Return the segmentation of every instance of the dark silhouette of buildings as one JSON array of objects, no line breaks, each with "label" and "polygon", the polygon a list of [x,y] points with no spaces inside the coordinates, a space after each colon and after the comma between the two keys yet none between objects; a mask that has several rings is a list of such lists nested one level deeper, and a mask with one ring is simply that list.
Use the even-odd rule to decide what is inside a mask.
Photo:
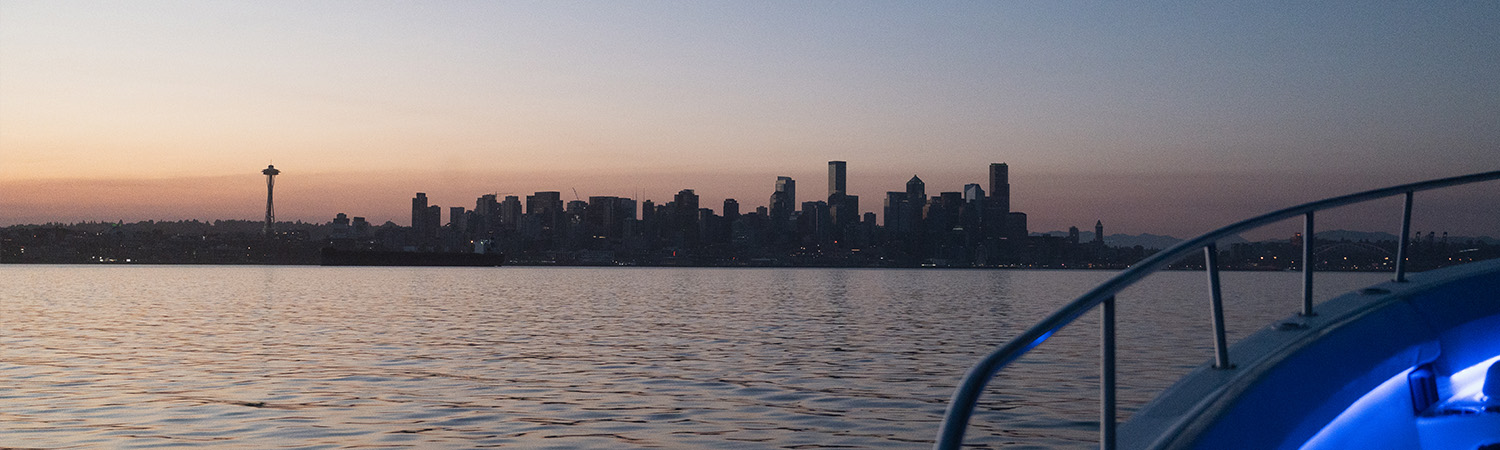
[{"label": "dark silhouette of buildings", "polygon": [[[266,221],[104,223],[0,228],[0,262],[294,263],[316,263],[319,248],[373,251],[502,253],[514,264],[754,266],[963,267],[1015,267],[1120,268],[1150,254],[1142,247],[1110,247],[1105,243],[1102,219],[1096,222],[1091,242],[1081,243],[1079,227],[1070,227],[1064,236],[1030,235],[1025,212],[1011,210],[1007,166],[1001,162],[989,165],[989,192],[976,182],[929,197],[925,183],[914,174],[901,189],[885,193],[882,224],[874,212],[861,212],[858,197],[848,193],[848,162],[829,161],[828,198],[797,202],[795,180],[778,176],[767,204],[746,212],[736,199],[725,199],[719,211],[703,206],[695,189],[680,189],[666,204],[617,196],[591,196],[564,203],[560,191],[539,191],[524,197],[499,193],[478,195],[473,208],[450,207],[446,226],[441,223],[441,209],[420,192],[411,199],[412,221],[408,227],[389,222],[375,227],[363,218],[339,213],[327,224],[275,223],[272,198],[275,167],[266,167],[268,193]],[[1394,241],[1331,239],[1320,235],[1313,243],[1320,270],[1375,270],[1389,267]],[[1288,240],[1231,246],[1220,259],[1227,269],[1282,270],[1299,265],[1301,237]],[[1500,247],[1481,242],[1453,243],[1430,232],[1412,237],[1413,268],[1428,267],[1500,256]]]}]

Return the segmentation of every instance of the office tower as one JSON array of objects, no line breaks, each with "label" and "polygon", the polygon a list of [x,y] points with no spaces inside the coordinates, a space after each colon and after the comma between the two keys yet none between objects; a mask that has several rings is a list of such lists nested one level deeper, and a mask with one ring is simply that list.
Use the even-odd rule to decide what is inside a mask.
[{"label": "office tower", "polygon": [[769,210],[773,228],[777,230],[785,230],[790,226],[788,222],[796,209],[795,181],[791,178],[782,176],[777,179],[774,192],[771,197]]},{"label": "office tower", "polygon": [[676,204],[679,212],[685,216],[695,216],[699,207],[699,196],[691,189],[683,189],[674,196],[674,201]]},{"label": "office tower", "polygon": [[830,161],[828,164],[828,192],[830,197],[836,195],[847,194],[846,185],[846,161]]},{"label": "office tower", "polygon": [[366,237],[369,235],[370,225],[365,217],[353,217],[351,226],[352,226],[355,237]]},{"label": "office tower", "polygon": [[859,216],[857,201],[857,197],[848,195],[846,186],[847,166],[846,161],[829,161],[828,195],[827,204],[835,239],[840,238],[839,232],[845,227],[858,222]]},{"label": "office tower", "polygon": [[625,223],[629,220],[635,220],[635,204],[632,199],[609,196],[590,196],[585,211],[585,221],[593,236],[612,238],[619,238],[624,236]]},{"label": "office tower", "polygon": [[673,226],[673,231],[680,232],[683,244],[689,247],[695,247],[700,241],[700,223],[699,198],[692,189],[683,189],[674,196]]},{"label": "office tower", "polygon": [[1027,214],[1020,212],[1009,212],[1004,217],[1005,235],[1010,238],[1019,239],[1027,237],[1029,233],[1027,222]]},{"label": "office tower", "polygon": [[1102,224],[1102,220],[1097,220],[1095,227],[1095,234],[1093,244],[1097,246],[1104,246],[1104,229]]},{"label": "office tower", "polygon": [[349,239],[351,234],[350,218],[344,213],[337,213],[335,218],[330,225],[330,239]]},{"label": "office tower", "polygon": [[464,207],[454,206],[456,207],[450,207],[449,225],[453,230],[461,235],[467,231],[468,215],[467,215]]},{"label": "office tower", "polygon": [[557,214],[563,211],[564,205],[562,201],[560,192],[556,191],[538,191],[532,195],[528,195],[526,201],[526,214],[538,215]]},{"label": "office tower", "polygon": [[557,191],[538,191],[532,195],[528,195],[526,201],[526,215],[537,217],[542,233],[550,235],[551,231],[559,227],[561,218],[564,211],[564,205],[561,199],[561,193]]},{"label": "office tower", "polygon": [[1011,211],[1010,204],[1010,186],[1008,182],[1008,166],[1004,163],[992,163],[990,166],[990,186],[989,191],[990,203],[1003,215]]},{"label": "office tower", "polygon": [[274,221],[275,223],[273,200],[274,178],[280,171],[274,168],[274,164],[269,166],[261,172],[267,177],[267,200],[265,220],[263,231],[265,235],[269,236],[274,234]]},{"label": "office tower", "polygon": [[724,200],[723,205],[723,217],[731,221],[735,219],[740,215],[738,202],[735,199],[729,198]]},{"label": "office tower", "polygon": [[901,191],[891,191],[887,193],[884,208],[884,226],[892,232],[905,232],[910,230],[910,225],[908,219],[910,215],[908,211],[909,203],[907,200],[907,192]]},{"label": "office tower", "polygon": [[[770,206],[774,213],[779,208],[784,210],[787,215],[796,210],[796,184],[794,180],[789,177],[782,176],[777,178],[775,186],[775,194],[781,194],[779,203],[774,203]],[[777,198],[773,195],[773,200]]]},{"label": "office tower", "polygon": [[512,195],[508,195],[499,205],[499,210],[500,224],[507,229],[514,229],[518,223],[522,214],[522,204],[518,196]]},{"label": "office tower", "polygon": [[426,233],[424,229],[426,224],[424,217],[428,207],[428,199],[425,193],[418,192],[411,201],[411,226],[415,235],[425,235]]},{"label": "office tower", "polygon": [[500,219],[500,206],[497,198],[497,194],[488,194],[480,196],[476,201],[476,205],[471,214],[472,218],[471,220],[475,228],[469,231],[477,235],[486,236],[495,232],[499,229]]},{"label": "office tower", "polygon": [[906,200],[917,209],[919,209],[926,204],[927,197],[925,193],[925,184],[918,176],[914,175],[906,184]]},{"label": "office tower", "polygon": [[656,213],[656,204],[651,200],[643,200],[640,205],[641,210],[640,213],[640,218],[643,226],[653,223],[657,220]]},{"label": "office tower", "polygon": [[985,192],[978,183],[971,183],[964,186],[963,195],[963,199],[965,203],[983,202],[985,199]]},{"label": "office tower", "polygon": [[425,234],[424,237],[429,237],[433,238],[437,237],[441,229],[441,221],[442,209],[437,205],[429,205],[423,218],[424,222],[423,230]]},{"label": "office tower", "polygon": [[1080,230],[1075,226],[1070,226],[1068,230],[1067,242],[1071,244],[1079,244],[1080,240]]},{"label": "office tower", "polygon": [[829,197],[828,203],[829,213],[833,224],[836,229],[840,230],[848,226],[858,223],[859,219],[859,197],[854,195],[840,194],[834,194]]}]

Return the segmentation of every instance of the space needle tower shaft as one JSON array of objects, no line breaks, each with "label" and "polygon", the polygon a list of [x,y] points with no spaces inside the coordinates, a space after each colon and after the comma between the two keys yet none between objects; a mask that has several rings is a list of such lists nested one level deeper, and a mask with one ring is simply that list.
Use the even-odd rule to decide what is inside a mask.
[{"label": "space needle tower shaft", "polygon": [[270,236],[274,235],[274,225],[275,221],[274,212],[273,194],[274,188],[274,177],[281,172],[277,169],[273,165],[268,165],[268,167],[261,172],[267,176],[267,199],[265,220],[264,231],[265,235]]}]

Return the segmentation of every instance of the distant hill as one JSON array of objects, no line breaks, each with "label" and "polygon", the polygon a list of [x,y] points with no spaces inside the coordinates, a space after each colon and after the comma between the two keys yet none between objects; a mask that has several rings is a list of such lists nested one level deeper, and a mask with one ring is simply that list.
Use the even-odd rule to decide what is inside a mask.
[{"label": "distant hill", "polygon": [[[1131,247],[1140,246],[1146,249],[1165,249],[1184,240],[1172,236],[1160,235],[1146,233],[1137,235],[1119,234],[1105,235],[1104,240],[1106,245],[1113,247]],[[1236,235],[1219,241],[1221,245],[1225,245],[1248,242],[1248,241]],[[1094,233],[1090,231],[1080,231],[1080,242],[1091,242],[1094,238]],[[1044,233],[1031,233],[1035,236],[1049,235],[1054,236],[1068,236],[1066,231],[1052,231]]]},{"label": "distant hill", "polygon": [[[1373,242],[1397,240],[1397,236],[1391,233],[1383,232],[1366,232],[1346,230],[1330,230],[1316,233],[1317,239],[1323,240],[1340,241],[1344,240],[1351,241],[1368,241]],[[1483,242],[1487,244],[1500,244],[1500,240],[1489,236],[1472,237],[1468,236],[1450,236],[1446,239],[1451,243],[1460,243],[1472,241]],[[1433,236],[1437,240],[1444,239],[1440,232]],[[1425,239],[1428,233],[1421,233],[1420,238]]]},{"label": "distant hill", "polygon": [[[1104,238],[1106,245],[1113,247],[1129,247],[1140,246],[1147,249],[1165,249],[1184,240],[1173,236],[1146,234],[1137,235],[1117,234],[1108,235]],[[1347,230],[1331,230],[1316,233],[1319,240],[1363,242],[1396,241],[1396,235],[1385,232],[1367,232]],[[1460,243],[1476,241],[1492,245],[1500,245],[1500,239],[1489,236],[1470,237],[1466,236],[1448,236],[1449,243]],[[1218,242],[1220,246],[1251,242],[1235,234]],[[1051,231],[1039,233],[1030,233],[1034,236],[1067,236],[1067,231]],[[1095,233],[1088,231],[1080,231],[1080,242],[1086,243],[1093,240]],[[1262,240],[1258,242],[1285,241],[1285,238]],[[1443,236],[1439,233],[1434,239],[1441,240]],[[1422,233],[1422,238],[1426,238],[1426,233]]]}]

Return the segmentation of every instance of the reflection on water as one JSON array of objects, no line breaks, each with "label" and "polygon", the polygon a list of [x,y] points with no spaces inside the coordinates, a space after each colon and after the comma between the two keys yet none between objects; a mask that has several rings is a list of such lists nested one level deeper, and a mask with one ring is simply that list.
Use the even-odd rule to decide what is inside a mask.
[{"label": "reflection on water", "polygon": [[[793,269],[176,267],[0,266],[0,441],[0,446],[47,448],[201,446],[256,448],[524,447],[533,448],[914,448],[929,446],[946,402],[959,377],[977,357],[1111,274],[1104,272],[1035,271]],[[1020,443],[1047,449],[1091,444],[1097,424],[1097,323],[1091,313],[994,383],[971,430],[971,442],[989,445]],[[1127,412],[1210,355],[1201,273],[1164,273],[1121,296],[1122,397]],[[1232,335],[1243,336],[1297,309],[1298,274],[1225,273]],[[1381,280],[1380,274],[1322,274],[1319,291],[1332,294]]]}]

